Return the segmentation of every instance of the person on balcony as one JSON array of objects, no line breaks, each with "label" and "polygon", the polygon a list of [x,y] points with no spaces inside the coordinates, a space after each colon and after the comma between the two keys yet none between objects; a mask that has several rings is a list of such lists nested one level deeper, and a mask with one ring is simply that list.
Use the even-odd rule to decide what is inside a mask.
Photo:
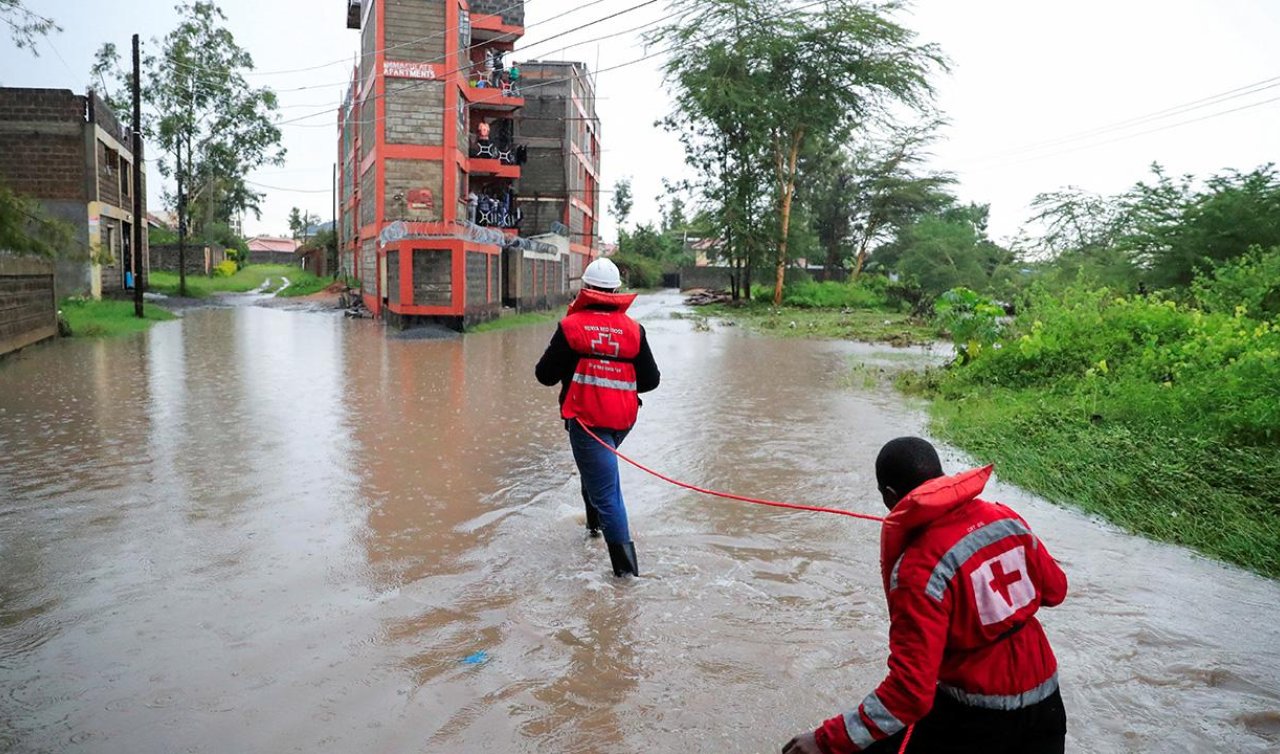
[{"label": "person on balcony", "polygon": [[640,575],[618,475],[618,460],[614,453],[636,423],[640,401],[637,394],[657,389],[661,379],[643,327],[625,313],[637,295],[617,293],[621,285],[620,271],[611,260],[602,258],[590,263],[582,274],[582,289],[571,305],[535,369],[536,380],[547,387],[560,383],[560,409],[580,476],[589,536],[598,537],[603,532],[615,576]]}]

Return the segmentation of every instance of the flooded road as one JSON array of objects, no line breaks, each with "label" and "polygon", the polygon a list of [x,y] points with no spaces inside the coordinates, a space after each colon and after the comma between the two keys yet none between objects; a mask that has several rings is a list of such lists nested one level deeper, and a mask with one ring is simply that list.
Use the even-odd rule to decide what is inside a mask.
[{"label": "flooded road", "polygon": [[[0,365],[0,752],[776,752],[790,736],[854,705],[883,676],[887,634],[875,524],[826,515],[788,512],[699,497],[623,468],[623,483],[644,578],[615,581],[602,543],[584,538],[577,480],[552,390],[536,385],[531,372],[554,327],[549,325],[443,340],[395,340],[373,323],[311,313],[243,307],[194,311],[132,339],[40,346]],[[1041,614],[1059,656],[1070,725],[1069,752],[1280,751],[1280,584],[1134,537],[997,483],[987,496],[1015,505],[1063,562],[1073,587],[1065,606]],[[849,376],[850,366],[892,367],[931,358],[925,353],[845,343],[755,338],[728,327],[705,333],[670,315],[680,300],[670,293],[641,297],[633,311],[648,329],[664,384],[649,396],[624,450],[677,478],[742,493],[879,513],[871,463],[884,440],[924,431],[924,410],[872,381]],[[943,449],[949,472],[974,463],[954,450]]]}]

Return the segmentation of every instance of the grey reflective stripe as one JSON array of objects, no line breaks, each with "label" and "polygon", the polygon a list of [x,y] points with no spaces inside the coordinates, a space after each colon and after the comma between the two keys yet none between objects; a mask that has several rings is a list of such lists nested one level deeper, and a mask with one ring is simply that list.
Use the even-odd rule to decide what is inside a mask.
[{"label": "grey reflective stripe", "polygon": [[855,710],[844,715],[844,720],[847,734],[852,742],[860,749],[865,749],[873,744],[875,739],[870,731],[862,721],[858,711]]},{"label": "grey reflective stripe", "polygon": [[889,582],[889,591],[892,591],[896,589],[898,585],[898,576],[901,563],[905,556],[905,551],[896,561],[891,571]]},{"label": "grey reflective stripe", "polygon": [[1000,519],[970,533],[961,539],[946,552],[934,568],[926,586],[925,592],[936,601],[941,601],[948,585],[963,564],[979,550],[1004,539],[1031,534],[1030,530],[1017,519]]},{"label": "grey reflective stripe", "polygon": [[1060,688],[1056,671],[1050,678],[1035,688],[1023,693],[1010,695],[986,695],[967,692],[959,688],[939,683],[939,688],[950,697],[968,706],[986,709],[1007,711],[1022,709],[1043,701]]},{"label": "grey reflective stripe", "polygon": [[904,723],[897,719],[883,704],[876,694],[872,692],[863,700],[862,709],[868,717],[885,736],[891,736],[905,727]]},{"label": "grey reflective stripe", "polygon": [[577,383],[612,389],[636,391],[637,387],[636,382],[610,379],[577,373],[573,374],[573,381]]}]

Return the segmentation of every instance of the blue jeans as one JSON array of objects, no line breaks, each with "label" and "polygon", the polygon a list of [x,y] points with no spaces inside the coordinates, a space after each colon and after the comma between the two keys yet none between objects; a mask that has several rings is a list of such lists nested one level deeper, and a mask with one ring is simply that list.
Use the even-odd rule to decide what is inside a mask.
[{"label": "blue jeans", "polygon": [[[584,495],[598,513],[602,531],[607,543],[618,544],[631,542],[625,506],[621,490],[616,456],[585,432],[575,420],[569,420],[568,426],[571,448],[581,476]],[[592,428],[593,432],[602,440],[614,448],[620,446],[630,430],[622,431]]]}]

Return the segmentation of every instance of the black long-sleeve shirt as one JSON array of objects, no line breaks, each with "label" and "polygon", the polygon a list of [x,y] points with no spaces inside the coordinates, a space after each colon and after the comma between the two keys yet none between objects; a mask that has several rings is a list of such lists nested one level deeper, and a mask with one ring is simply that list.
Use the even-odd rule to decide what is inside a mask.
[{"label": "black long-sleeve shirt", "polygon": [[[563,405],[573,375],[581,356],[570,347],[562,327],[558,327],[547,348],[535,368],[535,376],[542,385],[551,386],[560,381],[561,385],[559,400]],[[649,346],[644,328],[641,324],[640,329],[640,348],[633,362],[636,373],[637,392],[642,393],[652,391],[659,386],[661,376]]]}]

